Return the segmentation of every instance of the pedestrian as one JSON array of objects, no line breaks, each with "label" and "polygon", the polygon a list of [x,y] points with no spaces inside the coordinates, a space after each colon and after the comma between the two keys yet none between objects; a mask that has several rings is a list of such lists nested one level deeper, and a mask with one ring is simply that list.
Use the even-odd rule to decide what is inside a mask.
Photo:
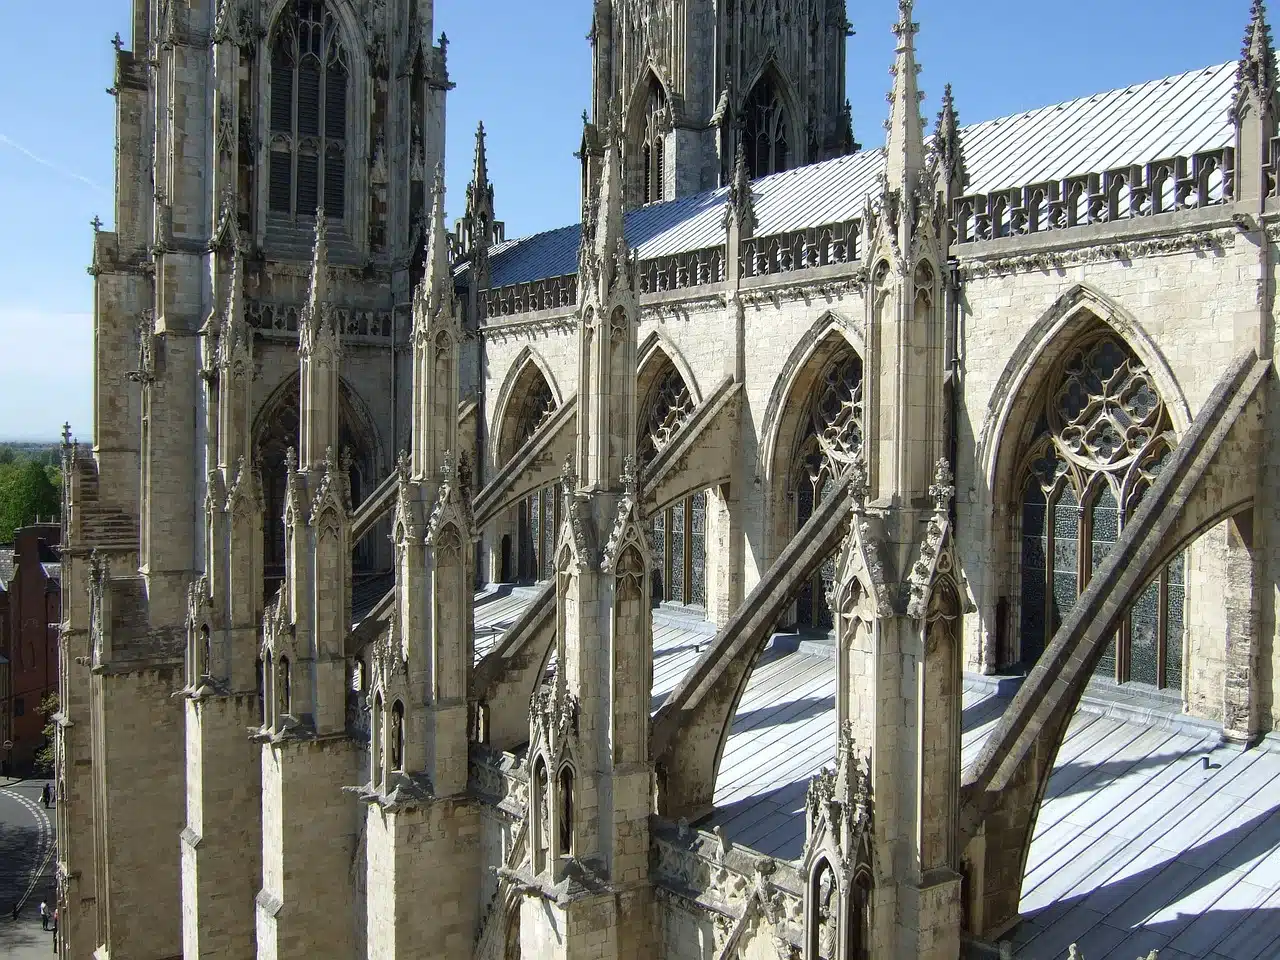
[{"label": "pedestrian", "polygon": [[49,908],[46,902],[42,900],[39,905],[39,913],[42,925],[42,929],[47,930],[49,929],[49,925],[50,915]]},{"label": "pedestrian", "polygon": [[50,784],[46,782],[42,789],[42,802],[45,809],[50,808],[51,796],[51,789]]}]

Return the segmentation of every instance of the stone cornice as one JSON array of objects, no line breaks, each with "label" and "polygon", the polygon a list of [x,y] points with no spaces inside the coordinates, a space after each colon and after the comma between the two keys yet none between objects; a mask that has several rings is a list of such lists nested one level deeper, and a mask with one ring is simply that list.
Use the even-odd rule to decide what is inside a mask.
[{"label": "stone cornice", "polygon": [[1112,241],[1083,246],[1013,255],[979,258],[961,264],[959,271],[962,279],[969,280],[1006,276],[1020,273],[1060,269],[1100,262],[1130,260],[1189,252],[1209,252],[1217,254],[1234,245],[1239,232],[1236,228],[1205,230],[1181,234]]}]

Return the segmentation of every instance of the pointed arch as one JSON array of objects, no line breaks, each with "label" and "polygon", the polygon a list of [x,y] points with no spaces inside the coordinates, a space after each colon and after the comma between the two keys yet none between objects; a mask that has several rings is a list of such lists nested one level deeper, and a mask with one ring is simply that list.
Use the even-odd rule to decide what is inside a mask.
[{"label": "pointed arch", "polygon": [[805,116],[793,87],[775,58],[770,55],[744,88],[747,92],[740,104],[738,114],[740,135],[750,176],[755,179],[802,165],[806,160]]},{"label": "pointed arch", "polygon": [[[284,524],[286,481],[284,461],[287,448],[299,446],[299,373],[293,372],[270,393],[255,415],[252,430],[254,456],[260,460],[262,472],[264,577],[270,589],[284,575]],[[358,507],[363,498],[386,472],[389,464],[376,422],[360,394],[344,379],[340,379],[339,416],[339,443],[351,452],[351,466],[348,478],[353,509]],[[364,543],[357,551],[354,561],[357,573],[369,571],[374,563],[376,545]]]},{"label": "pointed arch", "polygon": [[639,75],[628,102],[625,125],[627,154],[624,158],[628,187],[627,193],[635,204],[642,204],[662,201],[666,195],[666,135],[670,128],[672,103],[669,86],[659,75],[652,60]]},{"label": "pointed arch", "polygon": [[[334,36],[341,53],[342,75],[334,80],[335,91],[340,84],[344,91],[341,113],[327,118],[325,122],[339,122],[343,129],[342,137],[314,159],[328,173],[340,173],[341,192],[324,191],[317,198],[328,218],[340,222],[340,229],[361,251],[365,245],[367,217],[361,204],[353,202],[360,190],[367,164],[369,134],[367,121],[371,70],[362,22],[348,0],[324,0],[320,9],[334,20]],[[274,155],[290,151],[294,156],[290,163],[292,194],[298,189],[296,162],[298,140],[311,139],[291,121],[288,133],[283,130],[283,116],[277,124],[272,115],[272,102],[285,103],[285,98],[277,97],[274,85],[278,79],[274,54],[283,16],[300,0],[270,0],[263,18],[266,41],[260,45],[257,59],[258,85],[264,105],[260,137],[265,148],[258,153],[257,200],[259,236],[265,235],[269,220],[293,217],[296,196],[289,199],[287,214],[280,210],[282,195],[272,196],[286,186],[279,181],[273,190],[271,175]],[[292,100],[296,91],[290,88],[288,100]],[[309,214],[298,212],[301,221]]]},{"label": "pointed arch", "polygon": [[762,419],[760,461],[764,466],[762,481],[766,507],[765,568],[777,557],[795,531],[796,507],[791,501],[795,453],[807,427],[807,416],[816,387],[828,366],[842,356],[853,355],[860,363],[865,354],[863,341],[850,323],[838,313],[828,310],[815,322],[795,346],[779,374]]},{"label": "pointed arch", "polygon": [[490,432],[490,456],[495,467],[501,467],[520,447],[516,432],[520,404],[542,386],[546,388],[556,409],[562,406],[565,398],[549,364],[541,353],[530,345],[525,345],[508,368],[508,373],[499,391],[494,409],[493,428]]},{"label": "pointed arch", "polygon": [[[1072,288],[1037,323],[1017,347],[995,389],[1004,392],[1002,405],[987,419],[979,441],[979,468],[986,481],[992,542],[1009,546],[996,552],[985,600],[989,610],[997,593],[998,636],[990,638],[983,658],[994,666],[1035,663],[1115,543],[1153,477],[1191,420],[1186,401],[1164,358],[1140,326],[1100,292],[1081,284]],[[1171,554],[1136,604],[1125,612],[1099,660],[1095,674],[1119,683],[1138,682],[1157,687],[1180,687],[1184,641],[1185,558]]]},{"label": "pointed arch", "polygon": [[1192,417],[1186,397],[1166,358],[1148,332],[1131,314],[1101,291],[1086,283],[1078,283],[1061,296],[1026,332],[1011,355],[992,391],[992,398],[1001,398],[999,404],[991,409],[982,426],[977,443],[978,464],[991,491],[998,491],[1009,482],[1004,475],[1014,467],[1008,461],[1009,439],[1024,428],[1028,408],[1034,401],[1035,390],[1027,388],[1063,356],[1077,336],[1097,322],[1105,324],[1132,349],[1153,377],[1169,412],[1175,433],[1180,436],[1190,425]]},{"label": "pointed arch", "polygon": [[672,364],[679,372],[695,405],[702,402],[703,393],[693,369],[681,349],[662,326],[656,326],[641,343],[637,352],[638,362],[638,374],[637,397],[642,398],[646,395],[646,387],[652,385],[653,369],[652,364],[656,363],[660,365],[664,359]]}]

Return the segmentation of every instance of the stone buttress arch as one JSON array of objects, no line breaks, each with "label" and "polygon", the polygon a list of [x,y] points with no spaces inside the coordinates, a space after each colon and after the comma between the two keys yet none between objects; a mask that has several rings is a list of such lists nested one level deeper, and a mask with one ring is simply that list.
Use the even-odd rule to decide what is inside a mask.
[{"label": "stone buttress arch", "polygon": [[702,390],[690,364],[679,347],[666,331],[658,326],[645,337],[637,352],[638,361],[637,402],[642,403],[653,385],[653,381],[662,366],[664,358],[676,368],[684,382],[695,405],[700,404],[703,399]]},{"label": "stone buttress arch", "polygon": [[513,413],[535,383],[531,378],[537,373],[549,389],[557,409],[563,405],[566,400],[549,364],[541,353],[529,344],[521,349],[509,367],[496,400],[491,428],[489,432],[490,444],[489,454],[492,465],[497,469],[514,454],[513,437],[507,434],[514,428],[512,421]]}]

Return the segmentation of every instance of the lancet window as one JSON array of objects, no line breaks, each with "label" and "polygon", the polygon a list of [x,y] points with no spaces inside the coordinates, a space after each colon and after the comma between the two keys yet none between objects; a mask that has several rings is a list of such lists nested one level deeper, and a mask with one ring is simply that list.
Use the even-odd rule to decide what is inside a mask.
[{"label": "lancet window", "polygon": [[[651,518],[650,529],[653,546],[654,575],[652,579],[653,598],[657,603],[667,602],[689,605],[706,605],[706,537],[707,493],[701,491],[661,511]],[[672,363],[667,360],[642,409],[646,411],[638,432],[637,450],[640,470],[646,468],[670,442],[692,413],[694,404],[682,376]]]},{"label": "lancet window", "polygon": [[271,43],[270,77],[268,203],[270,213],[304,221],[312,219],[321,204],[329,218],[343,220],[346,195],[350,63],[339,34],[338,24],[324,0],[291,0],[277,21]]},{"label": "lancet window", "polygon": [[[1029,667],[1034,664],[1114,545],[1169,456],[1173,441],[1170,418],[1152,377],[1125,343],[1106,329],[1088,337],[1068,351],[1060,372],[1041,402],[1021,468],[1021,586],[1018,656]],[[1094,676],[1121,683],[1134,682],[1161,688],[1182,688],[1186,556],[1178,555],[1148,585],[1109,641]]]},{"label": "lancet window", "polygon": [[[860,454],[862,449],[863,364],[852,348],[844,347],[828,363],[817,383],[792,461],[790,494],[794,503],[796,532],[801,529],[827,494],[832,483],[843,467]],[[830,630],[834,622],[827,598],[835,577],[835,559],[832,555],[802,587],[797,596],[796,623],[803,628]]]},{"label": "lancet window", "polygon": [[745,102],[742,122],[746,165],[752,179],[783,171],[789,168],[792,153],[791,138],[785,107],[780,96],[776,80],[768,73],[759,80]]},{"label": "lancet window", "polygon": [[668,118],[666,96],[660,84],[654,80],[650,84],[641,152],[643,168],[643,203],[659,202],[665,198],[665,141]]},{"label": "lancet window", "polygon": [[[549,579],[553,572],[553,558],[560,517],[560,502],[555,485],[550,485],[532,494],[520,503],[518,510],[518,522],[517,579],[523,582]],[[545,379],[539,376],[536,383],[526,396],[517,412],[515,445],[517,450],[529,439],[554,415],[556,404],[550,388]]]}]

